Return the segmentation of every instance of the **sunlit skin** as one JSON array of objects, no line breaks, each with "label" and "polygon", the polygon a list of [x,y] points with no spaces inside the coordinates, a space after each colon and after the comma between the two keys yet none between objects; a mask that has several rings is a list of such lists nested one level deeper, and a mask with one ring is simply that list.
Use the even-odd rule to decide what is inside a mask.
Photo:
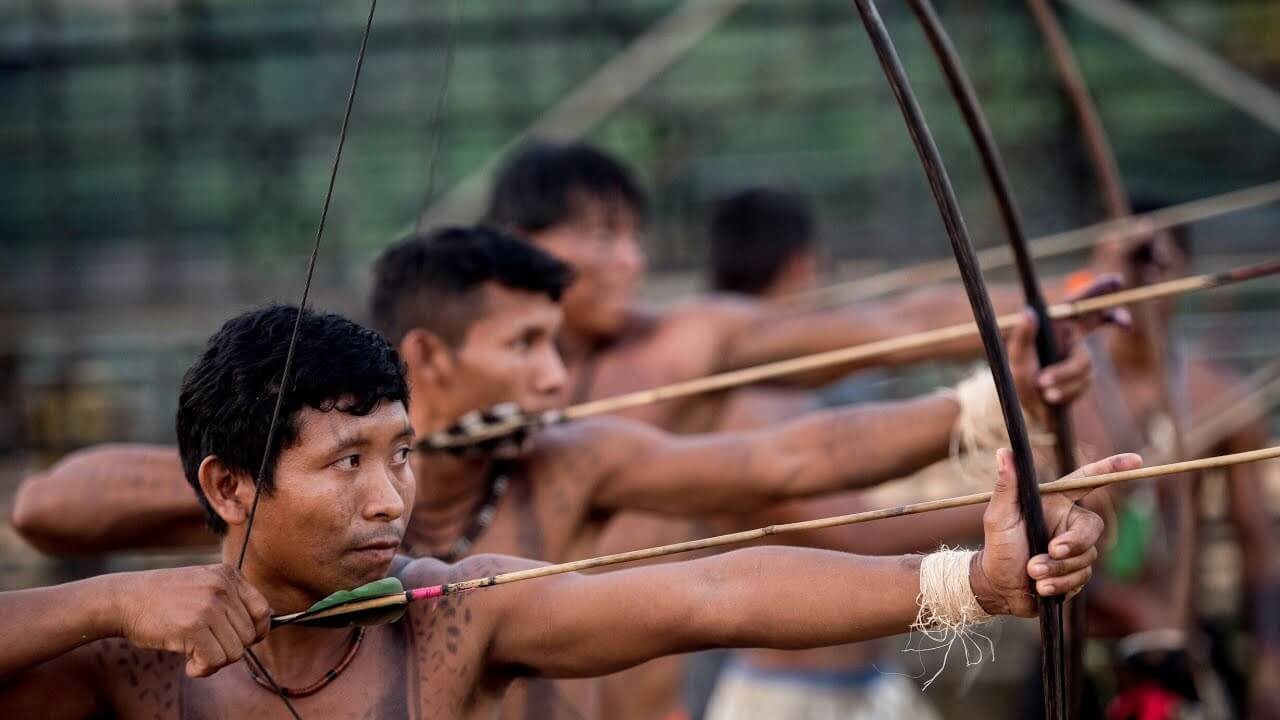
[{"label": "sunlit skin", "polygon": [[503,402],[515,402],[530,412],[539,412],[558,407],[566,384],[566,371],[554,342],[564,318],[560,306],[544,295],[511,289],[490,282],[481,289],[482,310],[458,347],[449,347],[429,331],[420,328],[409,331],[397,346],[410,371],[410,385],[428,389],[414,397],[412,412],[416,428],[439,428],[471,410],[488,408]]},{"label": "sunlit skin", "polygon": [[[884,408],[859,408],[781,434],[683,440],[639,426],[605,419],[551,429],[536,436],[533,451],[516,465],[520,477],[471,551],[510,553],[559,561],[594,554],[601,530],[617,509],[628,508],[691,514],[779,500],[778,479],[793,477],[797,464],[807,468],[786,492],[803,495],[842,486],[851,471],[861,475],[860,483],[895,477],[946,455],[956,412],[954,402],[935,396]],[[531,411],[557,406],[564,392],[565,372],[553,342],[560,324],[560,308],[548,298],[491,284],[480,289],[481,314],[455,348],[424,329],[410,330],[397,346],[407,364],[413,427],[420,436],[442,427],[467,411],[514,400]],[[128,447],[89,450],[59,466],[47,479],[32,481],[20,502],[20,527],[74,527],[73,533],[43,531],[34,536],[118,546],[143,545],[176,536],[174,524],[201,525],[199,511],[173,456],[167,466],[156,449]],[[418,486],[406,542],[415,555],[446,552],[469,528],[488,489],[489,459],[418,453],[413,461]],[[1038,372],[1032,356],[1022,354],[1022,390],[1034,398],[1036,382],[1053,373],[1060,384],[1053,387],[1069,396],[1087,379],[1087,364]],[[77,512],[84,481],[94,484],[94,506]],[[114,476],[126,493],[104,492],[103,481]],[[648,538],[632,539],[631,548],[649,543]]]},{"label": "sunlit skin", "polygon": [[583,342],[612,337],[623,331],[633,311],[635,294],[643,280],[647,262],[644,246],[644,228],[638,217],[628,208],[616,202],[601,202],[580,195],[575,203],[577,214],[571,221],[527,236],[536,244],[575,268],[575,281],[563,298],[563,306],[567,320],[566,339]]},{"label": "sunlit skin", "polygon": [[[301,410],[299,440],[281,451],[275,491],[261,499],[243,575],[231,567],[244,535],[254,490],[246,472],[231,472],[214,456],[200,463],[199,479],[215,511],[231,528],[222,541],[222,565],[106,575],[59,587],[0,593],[0,704],[16,716],[69,720],[94,717],[284,718],[288,713],[276,695],[254,683],[241,657],[250,646],[279,683],[296,689],[323,677],[352,646],[354,631],[290,627],[268,633],[270,615],[303,608],[331,591],[387,574],[393,561],[384,548],[401,534],[415,487],[406,460],[410,435],[405,408],[394,402],[360,418],[336,411]],[[697,560],[588,576],[564,575],[412,605],[401,621],[368,629],[351,663],[321,692],[291,700],[302,717],[492,718],[510,682],[522,676],[579,677],[614,671],[656,656],[714,646],[800,647],[853,641],[902,631],[916,615],[919,557],[870,558],[804,549],[761,548]],[[1102,520],[1072,505],[1080,496],[1051,496],[1044,503],[1053,536],[1048,556],[1029,557],[1018,513],[1012,466],[1006,451],[985,520],[987,547],[969,566],[969,583],[979,603],[990,612],[1033,615],[1036,605],[1025,589],[1028,572],[1044,595],[1069,592],[1088,580]],[[415,587],[534,566],[529,560],[480,555],[451,567],[430,559],[406,563],[397,572],[407,586]],[[1139,458],[1125,455],[1088,467],[1088,475],[1135,466]],[[791,588],[809,587],[802,599]]]},{"label": "sunlit skin", "polygon": [[[574,219],[547,230],[523,233],[530,241],[574,267],[577,279],[564,298],[565,323],[559,338],[569,373],[565,402],[579,402],[667,384],[748,365],[865,342],[973,319],[960,287],[923,289],[882,303],[865,303],[825,312],[772,317],[766,305],[741,298],[710,296],[695,297],[662,314],[640,309],[635,296],[645,268],[644,223],[633,211],[607,200],[580,194],[576,199]],[[672,659],[640,667],[611,683],[609,713],[619,720],[645,720],[675,704],[680,684],[679,660]],[[681,542],[697,535],[697,527],[689,522],[626,512],[604,530],[592,551],[603,555],[636,547]],[[618,414],[682,434],[713,431],[724,411],[725,394],[709,394],[626,409]],[[811,254],[798,257],[794,267],[784,269],[778,295],[810,289],[818,284],[818,258]],[[992,285],[993,299],[1000,310],[1012,310],[1021,303],[1020,291]],[[943,359],[978,355],[979,344],[943,348],[935,355]],[[802,388],[839,378],[840,372],[794,379]],[[876,364],[893,365],[920,359],[908,354]],[[1047,370],[1042,379],[1046,388],[1055,386],[1054,370]],[[1089,362],[1080,353],[1071,362]]]},{"label": "sunlit skin", "polygon": [[[371,414],[361,417],[306,408],[301,414],[299,440],[282,454],[275,473],[277,480],[271,502],[259,505],[246,558],[246,575],[255,586],[272,588],[268,598],[274,607],[304,607],[337,589],[355,587],[383,576],[405,532],[415,494],[415,482],[409,463],[413,431],[404,405],[397,403],[381,403]],[[243,521],[252,502],[253,482],[243,473],[230,473],[216,457],[210,456],[202,463],[199,481],[221,515]],[[223,544],[225,562],[236,562],[226,551],[239,551],[245,525],[235,524]],[[275,579],[269,586],[258,579],[261,575]]]}]

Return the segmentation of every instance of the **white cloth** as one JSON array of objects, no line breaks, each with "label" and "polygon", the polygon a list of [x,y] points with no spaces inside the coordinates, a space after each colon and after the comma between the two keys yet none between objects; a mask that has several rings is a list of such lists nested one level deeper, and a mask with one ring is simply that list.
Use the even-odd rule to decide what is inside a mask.
[{"label": "white cloth", "polygon": [[901,675],[880,672],[872,668],[856,674],[807,673],[799,671],[762,671],[731,663],[721,675],[708,708],[706,720],[940,720],[940,716],[917,685],[910,679]]}]

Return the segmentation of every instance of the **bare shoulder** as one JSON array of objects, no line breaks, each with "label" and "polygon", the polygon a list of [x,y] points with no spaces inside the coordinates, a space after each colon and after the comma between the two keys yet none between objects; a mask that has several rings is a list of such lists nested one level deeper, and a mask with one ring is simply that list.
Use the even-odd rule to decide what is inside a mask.
[{"label": "bare shoulder", "polygon": [[[479,579],[540,566],[547,563],[512,556],[492,554],[478,554],[451,564],[432,558],[418,558],[404,565],[396,575],[407,589],[426,587],[475,579]],[[486,589],[481,589],[445,596],[441,601],[467,600],[475,596],[493,595]]]},{"label": "bare shoulder", "polygon": [[548,428],[539,436],[536,448],[529,457],[530,466],[536,471],[551,472],[560,475],[567,473],[580,480],[609,473],[616,469],[619,464],[632,461],[636,447],[646,445],[664,433],[648,424],[634,419],[609,415],[602,415]]},{"label": "bare shoulder", "polygon": [[[401,624],[409,643],[410,677],[416,678],[418,703],[424,717],[467,717],[492,714],[505,688],[511,679],[510,673],[493,661],[491,656],[494,640],[501,631],[508,608],[519,602],[523,584],[478,589],[411,604]],[[491,576],[538,565],[532,561],[497,555],[475,555],[452,565],[428,558],[415,560],[400,570],[399,576],[406,587],[421,587]]]},{"label": "bare shoulder", "polygon": [[765,311],[763,305],[758,301],[747,297],[724,294],[705,294],[677,305],[664,314],[659,329],[665,334],[684,334],[698,332],[705,334],[728,335],[759,319]]},{"label": "bare shoulder", "polygon": [[[415,648],[422,657],[434,659],[432,664],[438,664],[441,658],[453,656],[469,656],[481,665],[491,639],[498,631],[509,607],[519,602],[529,583],[518,583],[507,586],[485,587],[444,596],[434,600],[410,604],[407,617]],[[416,560],[404,568],[399,576],[407,589],[425,587],[468,580],[490,578],[496,575],[541,566],[545,563],[510,556],[484,554],[470,557],[453,564],[448,564],[429,558]]]}]

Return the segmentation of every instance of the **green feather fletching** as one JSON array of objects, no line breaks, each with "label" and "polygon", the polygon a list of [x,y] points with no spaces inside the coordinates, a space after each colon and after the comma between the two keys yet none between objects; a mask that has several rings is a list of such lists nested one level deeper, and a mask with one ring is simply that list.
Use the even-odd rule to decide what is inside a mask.
[{"label": "green feather fletching", "polygon": [[405,592],[402,582],[397,577],[387,577],[350,590],[344,590],[333,593],[310,607],[305,613],[313,613],[350,602],[375,598]]}]

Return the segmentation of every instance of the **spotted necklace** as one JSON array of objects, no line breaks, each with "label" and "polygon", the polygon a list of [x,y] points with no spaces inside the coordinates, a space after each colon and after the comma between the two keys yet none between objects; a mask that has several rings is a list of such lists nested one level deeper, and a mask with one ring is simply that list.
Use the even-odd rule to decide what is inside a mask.
[{"label": "spotted necklace", "polygon": [[405,547],[412,555],[429,556],[447,563],[453,563],[469,554],[475,544],[490,526],[497,512],[497,506],[508,490],[510,483],[507,473],[503,471],[505,463],[497,462],[489,473],[490,480],[485,499],[476,513],[466,531],[445,550],[440,552],[422,552],[408,542]]}]

